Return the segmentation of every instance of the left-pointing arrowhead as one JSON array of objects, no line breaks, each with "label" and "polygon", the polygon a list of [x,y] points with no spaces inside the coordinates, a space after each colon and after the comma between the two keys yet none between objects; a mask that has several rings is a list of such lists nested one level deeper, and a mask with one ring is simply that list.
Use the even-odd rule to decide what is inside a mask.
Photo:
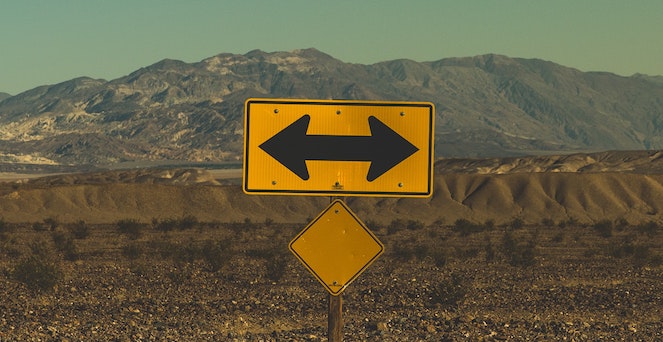
[{"label": "left-pointing arrowhead", "polygon": [[303,180],[309,180],[309,175],[304,156],[305,152],[301,150],[306,147],[306,134],[310,120],[310,115],[305,115],[300,118],[259,146],[263,150]]}]

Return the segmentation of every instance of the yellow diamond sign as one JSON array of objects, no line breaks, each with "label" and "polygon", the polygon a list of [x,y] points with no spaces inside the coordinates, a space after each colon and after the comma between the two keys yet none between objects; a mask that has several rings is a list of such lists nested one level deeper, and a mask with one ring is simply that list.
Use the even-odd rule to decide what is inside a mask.
[{"label": "yellow diamond sign", "polygon": [[374,261],[382,254],[384,247],[377,238],[342,201],[336,200],[328,207],[290,242],[289,248],[292,252],[322,284],[331,295],[337,296]]}]

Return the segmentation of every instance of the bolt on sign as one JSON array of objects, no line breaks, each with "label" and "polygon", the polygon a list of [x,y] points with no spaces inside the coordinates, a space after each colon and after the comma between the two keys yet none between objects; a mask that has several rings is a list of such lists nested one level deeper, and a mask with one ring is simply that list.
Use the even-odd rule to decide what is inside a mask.
[{"label": "bolt on sign", "polygon": [[335,200],[315,219],[294,238],[289,245],[291,251],[320,282],[328,291],[332,295],[337,296],[375,260],[384,252],[384,246],[376,237],[341,200]]},{"label": "bolt on sign", "polygon": [[434,105],[428,102],[390,102],[338,100],[266,99],[251,98],[245,104],[243,191],[248,194],[290,195],[428,197],[432,195],[433,157]]}]

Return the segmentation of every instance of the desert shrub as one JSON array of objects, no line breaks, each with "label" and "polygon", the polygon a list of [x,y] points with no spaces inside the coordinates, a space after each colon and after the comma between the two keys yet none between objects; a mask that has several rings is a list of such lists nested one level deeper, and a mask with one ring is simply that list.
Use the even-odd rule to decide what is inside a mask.
[{"label": "desert shrub", "polygon": [[366,221],[365,222],[366,227],[375,232],[376,231],[380,229],[381,225],[380,223],[374,220],[370,219]]},{"label": "desert shrub", "polygon": [[583,252],[583,256],[588,259],[591,259],[595,257],[600,252],[595,248],[588,248]]},{"label": "desert shrub", "polygon": [[225,241],[219,241],[215,242],[208,239],[203,245],[201,254],[203,258],[206,262],[212,272],[220,271],[224,265],[228,262],[231,256],[230,246],[229,242]]},{"label": "desert shrub", "polygon": [[49,230],[54,231],[60,224],[58,220],[54,218],[47,218],[43,220],[44,224],[48,227]]},{"label": "desert shrub", "polygon": [[74,238],[79,239],[84,239],[88,237],[90,233],[89,228],[85,221],[81,220],[75,223],[74,223],[69,226],[69,231],[73,234]]},{"label": "desert shrub", "polygon": [[649,246],[641,245],[635,245],[633,253],[633,261],[636,265],[641,266],[649,265],[650,266],[657,266],[661,264],[661,257],[650,249]]},{"label": "desert shrub", "polygon": [[67,232],[56,230],[51,233],[51,237],[55,246],[56,250],[62,253],[65,260],[74,261],[78,259],[78,254],[76,245],[74,241],[73,235]]},{"label": "desert shrub", "polygon": [[287,264],[288,259],[286,253],[280,253],[276,252],[272,258],[266,259],[267,263],[266,264],[266,274],[267,278],[274,282],[276,282],[283,278],[286,270]]},{"label": "desert shrub", "polygon": [[408,230],[419,230],[425,228],[425,224],[421,221],[417,220],[408,220],[407,222],[407,226],[406,226]]},{"label": "desert shrub", "polygon": [[613,243],[609,244],[606,248],[606,254],[610,256],[616,258],[620,258],[618,259],[629,257],[633,255],[635,250],[635,246],[631,242],[626,241],[619,243]]},{"label": "desert shrub", "polygon": [[280,245],[275,244],[265,248],[254,249],[247,252],[247,256],[254,258],[263,259],[265,260],[266,273],[265,274],[267,278],[274,282],[279,281],[285,273],[288,261],[290,256],[286,249],[280,247]]},{"label": "desert shrub", "polygon": [[32,225],[33,230],[38,231],[36,232],[46,231],[48,228],[45,223],[41,222],[34,222]]},{"label": "desert shrub", "polygon": [[[11,237],[5,234],[0,234],[0,260],[18,260],[24,253],[24,247],[17,243],[18,241],[16,237]],[[6,256],[6,259],[3,257]]]},{"label": "desert shrub", "polygon": [[434,287],[433,288],[430,294],[430,299],[432,303],[447,306],[457,306],[457,304],[465,298],[468,290],[468,285],[460,277],[453,273],[449,278],[443,280]]},{"label": "desert shrub", "polygon": [[266,276],[269,280],[273,282],[277,282],[281,280],[285,273],[287,266],[287,258],[282,255],[280,255],[272,259],[267,259],[266,270]]},{"label": "desert shrub", "polygon": [[655,236],[659,231],[659,226],[656,222],[652,221],[650,221],[646,223],[642,223],[636,226],[636,230],[641,234],[645,234],[651,237]]},{"label": "desert shrub", "polygon": [[187,230],[195,228],[199,223],[198,219],[195,216],[191,215],[186,215],[184,216],[178,220],[178,228],[181,230]]},{"label": "desert shrub", "polygon": [[486,262],[491,262],[497,259],[497,252],[491,241],[487,241],[489,242],[484,246],[485,258]]},{"label": "desert shrub", "polygon": [[161,220],[154,218],[152,220],[152,225],[153,229],[160,231],[166,232],[171,231],[176,229],[181,230],[188,230],[192,229],[196,227],[200,227],[200,222],[196,216],[192,215],[186,215],[179,218],[169,218]]},{"label": "desert shrub", "polygon": [[663,257],[662,255],[651,250],[649,246],[641,244],[636,244],[629,241],[622,241],[624,242],[610,244],[607,248],[607,254],[612,257],[621,259],[630,258],[636,266],[650,266],[657,267],[663,264]]},{"label": "desert shrub", "polygon": [[148,263],[137,261],[139,262],[133,262],[131,263],[129,268],[131,272],[132,273],[137,276],[149,278],[150,277],[154,277],[154,268]]},{"label": "desert shrub", "polygon": [[542,220],[542,225],[544,226],[551,227],[555,225],[555,221],[550,218],[546,218]]},{"label": "desert shrub", "polygon": [[388,234],[393,234],[405,228],[407,224],[403,219],[393,219],[387,227],[387,230]]},{"label": "desert shrub", "polygon": [[466,219],[456,219],[452,228],[452,231],[459,233],[462,236],[468,236],[475,233],[479,233],[485,231],[494,229],[494,220],[487,220],[483,225],[474,223]]},{"label": "desert shrub", "polygon": [[178,247],[175,243],[164,239],[156,239],[148,242],[148,246],[154,253],[156,255],[163,259],[171,259],[176,252]]},{"label": "desert shrub", "polygon": [[624,218],[620,218],[614,221],[614,228],[618,231],[622,231],[626,229],[629,225],[629,222]]},{"label": "desert shrub", "polygon": [[431,255],[431,247],[428,245],[424,244],[420,244],[416,246],[413,246],[413,253],[415,258],[419,260],[423,260],[429,256]]},{"label": "desert shrub", "polygon": [[142,236],[144,225],[135,219],[122,219],[116,222],[116,226],[118,227],[119,232],[125,235],[130,239],[134,240],[139,238]]},{"label": "desert shrub", "polygon": [[16,266],[13,273],[15,279],[25,284],[30,288],[45,291],[53,289],[61,277],[61,271],[55,263],[48,259],[36,256],[33,255],[23,259]]},{"label": "desert shrub", "polygon": [[503,236],[502,241],[502,252],[510,264],[514,266],[526,267],[534,265],[536,255],[535,242],[532,240],[526,243],[518,242],[510,232],[506,232]]},{"label": "desert shrub", "polygon": [[452,227],[452,231],[461,233],[461,235],[465,236],[470,234],[472,232],[474,224],[468,220],[466,219],[460,218],[462,219],[458,219],[454,222],[454,226]]},{"label": "desert shrub", "polygon": [[444,226],[445,222],[446,222],[445,218],[437,218],[431,225],[434,227],[439,227],[437,228]]},{"label": "desert shrub", "polygon": [[456,248],[456,255],[459,259],[464,260],[475,258],[479,255],[479,249],[477,248]]},{"label": "desert shrub", "polygon": [[171,218],[160,220],[153,218],[152,223],[153,229],[164,232],[172,231],[178,227],[178,223],[177,220]]},{"label": "desert shrub", "polygon": [[3,219],[5,218],[0,218],[0,233],[6,233],[10,231],[10,227],[9,223],[8,223]]},{"label": "desert shrub", "polygon": [[520,218],[514,218],[509,224],[508,226],[512,229],[514,230],[518,230],[524,227],[524,221]]},{"label": "desert shrub", "polygon": [[405,262],[413,260],[417,254],[416,247],[410,244],[403,243],[395,245],[391,248],[393,257],[401,261]]},{"label": "desert shrub", "polygon": [[31,254],[20,260],[11,274],[13,278],[25,284],[31,289],[43,291],[51,291],[63,276],[62,271],[58,264],[55,262],[53,257],[44,241],[38,241],[30,245]]},{"label": "desert shrub", "polygon": [[203,256],[202,249],[195,244],[193,240],[190,240],[187,244],[176,246],[175,250],[172,256],[174,262],[178,264],[185,263],[192,263],[197,260],[202,259]]},{"label": "desert shrub", "polygon": [[607,238],[611,237],[613,232],[613,224],[611,221],[607,220],[602,220],[598,222],[597,222],[592,226],[595,231],[602,237]]},{"label": "desert shrub", "polygon": [[551,240],[556,243],[561,243],[564,239],[565,234],[563,232],[559,232],[553,236]]},{"label": "desert shrub", "polygon": [[440,268],[444,267],[448,262],[449,257],[448,252],[444,249],[443,249],[437,248],[439,249],[434,249],[430,254],[431,257],[435,265]]},{"label": "desert shrub", "polygon": [[122,247],[122,255],[126,257],[131,260],[135,260],[139,258],[143,253],[144,248],[140,246],[140,245],[134,242],[135,243],[130,243]]}]

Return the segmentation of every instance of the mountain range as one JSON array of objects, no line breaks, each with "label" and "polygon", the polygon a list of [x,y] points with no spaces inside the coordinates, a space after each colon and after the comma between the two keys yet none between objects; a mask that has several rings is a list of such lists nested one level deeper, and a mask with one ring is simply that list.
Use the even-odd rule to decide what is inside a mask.
[{"label": "mountain range", "polygon": [[248,97],[409,101],[431,101],[436,107],[435,152],[438,157],[498,157],[617,150],[663,150],[663,76],[636,75],[625,77],[605,72],[584,72],[539,59],[512,58],[494,54],[423,62],[401,59],[367,65],[346,63],[315,49],[306,49],[289,52],[267,52],[255,50],[242,55],[223,53],[195,63],[166,59],[111,81],[82,77],[51,85],[44,85],[13,96],[0,92],[0,163],[104,165],[126,162],[180,161],[185,162],[240,162],[243,149],[243,108]]}]

